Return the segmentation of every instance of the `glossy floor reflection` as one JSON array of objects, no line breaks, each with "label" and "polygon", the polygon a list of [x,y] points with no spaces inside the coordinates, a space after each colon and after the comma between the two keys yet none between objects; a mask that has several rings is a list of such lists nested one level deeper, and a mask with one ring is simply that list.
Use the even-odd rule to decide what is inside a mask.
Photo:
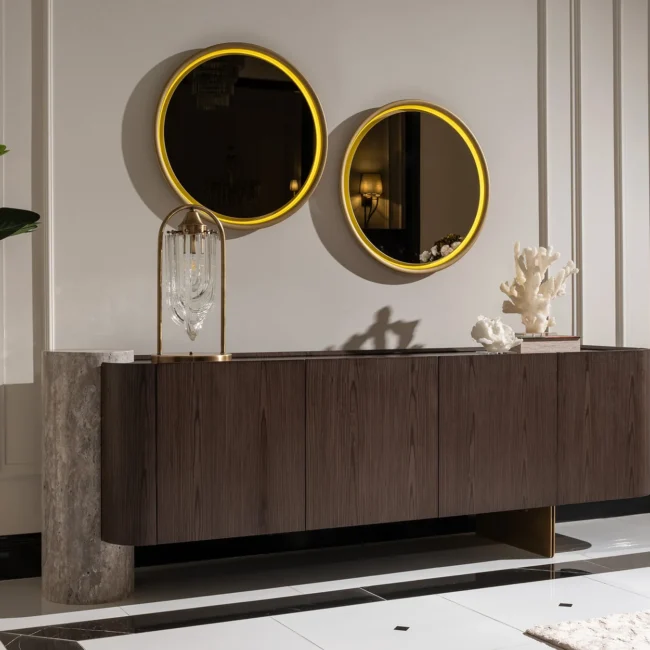
[{"label": "glossy floor reflection", "polygon": [[99,650],[190,648],[247,648],[266,649],[319,647],[328,650],[368,648],[471,648],[479,650],[543,648],[543,644],[523,636],[523,630],[532,625],[650,608],[650,514],[627,517],[558,524],[558,553],[552,561],[468,535],[221,561],[138,571],[136,597],[112,607],[77,611],[50,605],[40,600],[40,580],[0,581],[0,642],[11,650],[68,650],[80,647]]}]

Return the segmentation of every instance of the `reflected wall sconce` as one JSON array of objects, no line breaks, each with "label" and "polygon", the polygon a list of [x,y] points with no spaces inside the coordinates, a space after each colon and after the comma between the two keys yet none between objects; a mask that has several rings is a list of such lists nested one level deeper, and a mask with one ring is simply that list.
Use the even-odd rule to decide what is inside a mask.
[{"label": "reflected wall sconce", "polygon": [[361,175],[360,184],[361,204],[363,208],[364,216],[364,229],[368,227],[370,220],[378,207],[379,199],[383,191],[382,177],[380,173],[365,173]]},{"label": "reflected wall sconce", "polygon": [[[157,354],[152,356],[152,363],[230,361],[231,355],[225,352],[226,277],[225,234],[223,226],[215,213],[199,205],[187,204],[172,210],[165,218],[160,227],[158,237],[157,340]],[[163,292],[173,322],[184,328],[190,340],[195,340],[208,313],[214,305],[219,275],[220,279],[221,325],[220,352],[212,354],[163,354]],[[178,227],[169,227],[170,219],[182,212],[187,212]],[[218,249],[220,249],[220,265],[218,261]]]},{"label": "reflected wall sconce", "polygon": [[300,189],[300,185],[298,180],[293,178],[290,182],[290,190],[293,194],[294,197]]}]

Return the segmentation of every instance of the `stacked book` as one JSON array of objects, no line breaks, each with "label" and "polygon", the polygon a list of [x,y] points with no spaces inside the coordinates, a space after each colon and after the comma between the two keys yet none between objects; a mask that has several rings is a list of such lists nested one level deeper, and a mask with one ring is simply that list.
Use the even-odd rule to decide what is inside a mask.
[{"label": "stacked book", "polygon": [[560,335],[548,334],[540,335],[516,334],[522,341],[521,345],[514,347],[511,351],[515,353],[550,353],[579,352],[581,348],[581,340],[579,336]]}]

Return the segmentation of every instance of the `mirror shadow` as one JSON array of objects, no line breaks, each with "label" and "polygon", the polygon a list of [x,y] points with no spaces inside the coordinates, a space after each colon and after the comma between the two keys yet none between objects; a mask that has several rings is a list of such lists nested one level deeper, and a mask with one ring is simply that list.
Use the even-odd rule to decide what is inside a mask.
[{"label": "mirror shadow", "polygon": [[328,149],[328,158],[323,175],[309,202],[311,216],[317,235],[327,250],[338,263],[359,277],[375,283],[388,285],[409,284],[427,278],[429,274],[416,274],[402,273],[389,269],[373,258],[362,246],[351,231],[341,200],[341,170],[346,149],[356,131],[361,125],[375,110],[374,108],[356,114],[340,124],[329,134]]},{"label": "mirror shadow", "polygon": [[[189,50],[169,57],[149,70],[135,87],[126,104],[122,122],[122,151],[126,169],[132,185],[146,206],[162,221],[170,211],[182,203],[182,199],[176,194],[167,181],[161,169],[155,145],[154,130],[155,118],[159,100],[164,87],[177,68],[199,50]],[[248,235],[255,230],[237,230],[226,228],[227,239],[233,239]]]}]

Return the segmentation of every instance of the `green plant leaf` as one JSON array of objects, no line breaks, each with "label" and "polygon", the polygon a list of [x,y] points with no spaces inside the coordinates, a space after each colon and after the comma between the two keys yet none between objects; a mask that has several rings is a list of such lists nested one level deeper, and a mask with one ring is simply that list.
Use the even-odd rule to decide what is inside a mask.
[{"label": "green plant leaf", "polygon": [[7,149],[6,145],[2,144],[0,144],[0,156],[5,154],[9,152],[11,150]]},{"label": "green plant leaf", "polygon": [[4,239],[10,236],[33,231],[37,228],[37,223],[40,217],[37,213],[27,210],[4,207],[0,207],[0,240]]}]

